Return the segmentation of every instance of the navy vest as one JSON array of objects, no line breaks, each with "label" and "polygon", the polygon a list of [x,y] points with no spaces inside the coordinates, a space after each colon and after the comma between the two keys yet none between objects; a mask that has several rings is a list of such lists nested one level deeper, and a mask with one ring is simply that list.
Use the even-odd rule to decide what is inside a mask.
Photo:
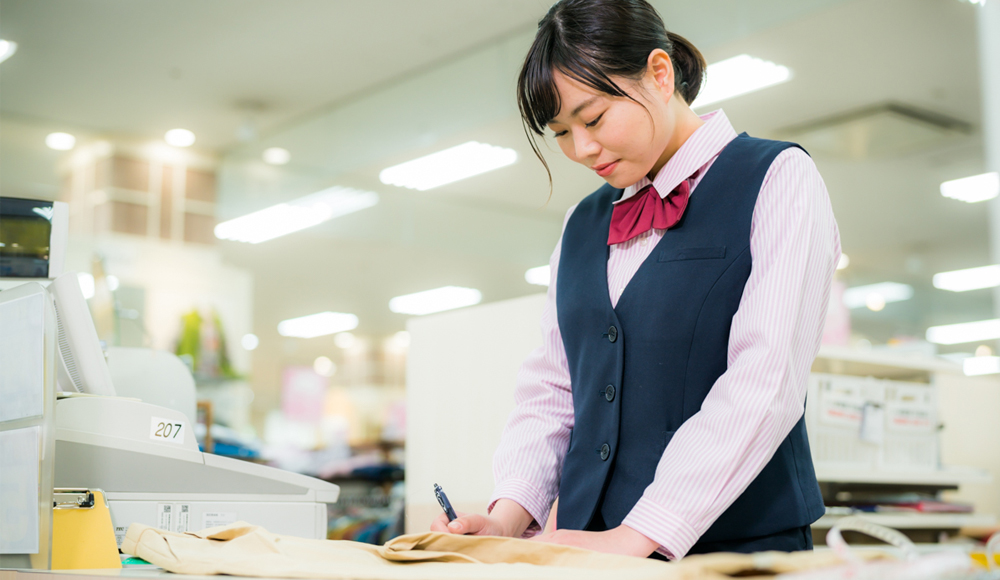
[{"label": "navy vest", "polygon": [[[652,481],[659,461],[674,432],[699,409],[713,384],[726,371],[730,328],[751,269],[750,231],[753,212],[762,181],[776,155],[795,144],[752,138],[743,133],[726,146],[697,187],[681,221],[665,234],[625,288],[615,308],[611,306],[607,282],[608,234],[613,204],[624,192],[606,185],[584,199],[573,212],[564,230],[557,282],[557,312],[572,381],[575,423],[562,471],[557,522],[559,529],[612,529],[620,524]],[[700,539],[714,541],[755,537],[811,524],[825,512],[810,454],[804,421],[801,417],[764,470]]]}]

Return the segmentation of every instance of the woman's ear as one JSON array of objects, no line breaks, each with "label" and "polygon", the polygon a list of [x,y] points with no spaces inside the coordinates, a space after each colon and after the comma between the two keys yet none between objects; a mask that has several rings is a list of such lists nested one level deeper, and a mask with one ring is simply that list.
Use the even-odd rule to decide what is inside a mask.
[{"label": "woman's ear", "polygon": [[657,48],[652,51],[649,56],[647,62],[647,75],[650,79],[656,88],[664,98],[664,102],[668,101],[674,92],[674,70],[670,57],[664,50]]}]

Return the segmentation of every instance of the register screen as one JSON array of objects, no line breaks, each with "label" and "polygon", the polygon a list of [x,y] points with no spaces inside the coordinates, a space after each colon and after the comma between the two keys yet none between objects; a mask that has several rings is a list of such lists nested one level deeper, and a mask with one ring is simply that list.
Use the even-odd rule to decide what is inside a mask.
[{"label": "register screen", "polygon": [[47,278],[49,269],[49,255],[52,226],[51,222],[54,211],[53,202],[13,198],[1,198],[0,203],[0,277],[16,277]]}]

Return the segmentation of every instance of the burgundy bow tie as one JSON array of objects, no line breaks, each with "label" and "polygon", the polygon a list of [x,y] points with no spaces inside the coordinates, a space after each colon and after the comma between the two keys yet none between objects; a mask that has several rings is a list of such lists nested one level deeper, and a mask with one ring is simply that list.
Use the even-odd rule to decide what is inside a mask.
[{"label": "burgundy bow tie", "polygon": [[681,218],[688,204],[690,187],[687,180],[683,180],[666,198],[661,198],[653,185],[648,185],[630,198],[615,205],[613,209],[607,245],[622,243],[654,228],[661,229],[668,229],[674,226]]}]

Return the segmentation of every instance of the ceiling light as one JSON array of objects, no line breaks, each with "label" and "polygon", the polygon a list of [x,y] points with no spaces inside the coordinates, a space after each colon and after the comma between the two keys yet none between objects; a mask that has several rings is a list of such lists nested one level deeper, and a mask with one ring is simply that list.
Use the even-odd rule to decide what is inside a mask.
[{"label": "ceiling light", "polygon": [[870,310],[876,312],[883,310],[886,304],[886,301],[884,296],[878,293],[868,293],[866,297],[866,307]]},{"label": "ceiling light", "polygon": [[358,324],[358,318],[354,314],[327,312],[319,313],[282,321],[278,325],[278,332],[283,336],[289,337],[310,338],[332,334],[356,328]]},{"label": "ceiling light", "polygon": [[980,321],[931,327],[926,331],[926,341],[938,344],[949,345],[992,340],[1000,338],[1000,318]]},{"label": "ceiling light", "polygon": [[187,147],[191,145],[195,142],[195,137],[194,133],[186,129],[177,128],[167,131],[164,138],[167,144],[177,147]]},{"label": "ceiling light", "polygon": [[256,244],[314,226],[326,221],[376,205],[379,199],[379,195],[373,192],[342,187],[333,187],[292,201],[272,206],[219,224],[213,229],[217,238]]},{"label": "ceiling light", "polygon": [[940,273],[933,275],[933,283],[934,287],[955,292],[959,292],[1000,286],[1000,264]]},{"label": "ceiling light", "polygon": [[707,66],[707,76],[699,94],[692,105],[693,108],[702,107],[788,81],[791,77],[791,71],[787,67],[747,55],[743,54]]},{"label": "ceiling light", "polygon": [[113,275],[106,275],[105,279],[108,289],[108,290],[113,292],[117,290],[120,285],[120,281],[118,277]]},{"label": "ceiling light", "polygon": [[475,289],[449,286],[439,288],[393,298],[389,301],[389,307],[392,312],[405,314],[420,315],[443,311],[478,304],[482,298],[481,292]]},{"label": "ceiling light", "polygon": [[974,376],[1000,373],[1000,357],[992,356],[975,356],[963,359],[963,371],[966,376]]},{"label": "ceiling light", "polygon": [[549,286],[550,282],[550,266],[548,265],[532,268],[525,272],[525,279],[529,284],[544,286]]},{"label": "ceiling light", "polygon": [[244,335],[241,340],[241,344],[244,349],[248,351],[252,351],[256,349],[259,345],[259,338],[254,334],[250,333]]},{"label": "ceiling light", "polygon": [[940,186],[941,193],[944,197],[972,203],[993,199],[1000,194],[1000,175],[996,172],[992,172],[944,182]]},{"label": "ceiling light", "polygon": [[869,307],[873,310],[881,310],[881,308],[871,308],[873,304],[877,307],[880,302],[882,307],[888,303],[909,300],[914,294],[913,288],[909,285],[890,282],[881,283],[850,288],[845,290],[843,296],[843,304],[849,308]]},{"label": "ceiling light", "polygon": [[384,169],[380,172],[379,177],[382,183],[423,191],[497,169],[515,163],[517,159],[517,152],[511,149],[471,141],[466,143],[416,159]]},{"label": "ceiling light", "polygon": [[272,147],[265,150],[262,155],[263,160],[267,163],[273,165],[283,165],[288,163],[291,157],[290,152],[286,149],[278,147]]},{"label": "ceiling light", "polygon": [[331,359],[325,356],[320,356],[315,359],[313,365],[314,371],[318,374],[325,377],[331,377],[336,371],[336,366]]},{"label": "ceiling light", "polygon": [[340,348],[344,349],[348,349],[355,345],[356,337],[352,333],[348,332],[342,332],[337,334],[334,338],[335,344]]},{"label": "ceiling light", "polygon": [[17,44],[16,42],[4,40],[0,39],[0,62],[4,61],[10,57],[16,52],[17,48]]},{"label": "ceiling light", "polygon": [[45,142],[48,147],[52,149],[62,151],[74,149],[76,139],[73,135],[62,132],[55,132],[47,135],[45,139]]},{"label": "ceiling light", "polygon": [[842,270],[848,267],[850,263],[850,260],[847,254],[842,253],[839,259],[836,270]]}]

